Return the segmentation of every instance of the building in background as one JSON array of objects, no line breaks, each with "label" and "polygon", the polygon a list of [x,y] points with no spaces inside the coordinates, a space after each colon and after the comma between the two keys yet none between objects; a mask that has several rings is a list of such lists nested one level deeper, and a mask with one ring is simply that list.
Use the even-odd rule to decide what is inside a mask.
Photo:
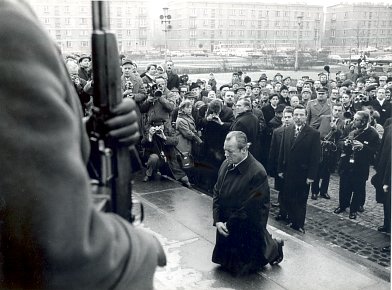
[{"label": "building in background", "polygon": [[[168,49],[172,51],[205,51],[254,50],[293,50],[297,47],[301,50],[325,48],[337,53],[374,48],[383,48],[392,46],[392,5],[370,4],[340,4],[325,8],[320,5],[277,3],[265,0],[250,0],[246,1],[230,0],[168,0],[167,4],[168,12],[171,16],[171,28],[167,35]],[[147,51],[162,51],[165,46],[164,28],[159,17],[162,12],[164,2],[151,0],[110,0],[111,28],[116,34],[120,51],[127,54],[143,54]],[[28,0],[53,38],[57,42],[63,53],[91,53],[91,0]]]},{"label": "building in background", "polygon": [[332,51],[337,53],[348,52],[358,53],[360,51],[372,50],[377,48],[381,49],[392,45],[392,5],[387,5],[367,3],[359,4],[342,4],[331,6],[326,8],[326,16],[325,35],[323,45]]},{"label": "building in background", "polygon": [[323,6],[300,4],[276,4],[269,2],[227,0],[223,1],[215,0],[169,0],[168,4],[172,18],[172,30],[169,34],[169,47],[173,50],[179,50],[183,49],[212,51],[214,47],[227,48],[249,48],[258,49],[295,48],[297,44],[297,35],[299,31],[301,47],[319,48],[321,43],[321,37],[323,26]]},{"label": "building in background", "polygon": [[[29,1],[36,13],[60,48],[63,53],[71,53],[76,52],[91,53],[91,48],[92,18],[91,13],[91,0],[29,0]],[[116,0],[110,2],[110,24],[111,28],[117,35],[119,50],[123,52],[144,52],[151,48],[151,33],[149,30],[150,25],[149,4],[149,0]]]}]

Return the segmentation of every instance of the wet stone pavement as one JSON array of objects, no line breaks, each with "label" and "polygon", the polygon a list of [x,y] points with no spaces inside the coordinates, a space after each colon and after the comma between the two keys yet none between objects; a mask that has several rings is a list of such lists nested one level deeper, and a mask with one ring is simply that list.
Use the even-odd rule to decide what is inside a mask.
[{"label": "wet stone pavement", "polygon": [[[353,220],[349,219],[349,214],[348,210],[344,213],[334,215],[333,210],[338,206],[339,176],[336,174],[332,174],[329,189],[330,200],[318,197],[318,200],[312,200],[309,194],[305,227],[306,231],[306,235],[311,235],[317,239],[327,247],[344,255],[347,254],[358,263],[374,269],[377,273],[385,279],[390,280],[390,253],[383,253],[380,248],[390,245],[390,236],[377,231],[377,228],[383,224],[383,205],[376,203],[374,187],[370,183],[370,177],[367,182],[366,187],[366,195],[365,212],[357,214],[357,219]],[[271,207],[269,223],[273,224],[281,229],[285,231],[292,230],[283,222],[277,222],[274,218],[278,212],[278,208]],[[277,202],[277,191],[271,190],[271,203]],[[272,177],[269,181],[271,188],[273,188],[273,180]],[[372,170],[370,176],[374,174]]]}]

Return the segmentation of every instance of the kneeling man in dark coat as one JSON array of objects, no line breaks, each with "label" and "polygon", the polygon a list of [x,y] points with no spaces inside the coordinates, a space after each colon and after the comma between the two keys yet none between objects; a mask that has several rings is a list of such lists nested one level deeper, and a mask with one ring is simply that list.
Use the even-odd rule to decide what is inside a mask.
[{"label": "kneeling man in dark coat", "polygon": [[214,187],[213,204],[213,214],[214,224],[217,228],[216,243],[212,257],[213,262],[219,264],[236,275],[246,274],[255,272],[268,263],[272,265],[280,263],[283,259],[283,241],[273,239],[266,229],[270,203],[270,193],[266,171],[262,165],[248,152],[249,144],[245,133],[238,131],[228,132],[224,143],[225,159],[220,168],[217,181]]}]

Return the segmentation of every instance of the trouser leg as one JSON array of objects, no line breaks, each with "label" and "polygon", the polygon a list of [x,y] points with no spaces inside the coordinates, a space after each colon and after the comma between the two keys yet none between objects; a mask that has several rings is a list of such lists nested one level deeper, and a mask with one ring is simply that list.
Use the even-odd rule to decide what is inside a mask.
[{"label": "trouser leg", "polygon": [[150,177],[152,176],[153,172],[157,171],[159,167],[159,156],[156,154],[151,154],[149,157],[147,162],[146,165],[147,166],[146,175]]},{"label": "trouser leg", "polygon": [[390,189],[388,193],[386,193],[386,199],[384,203],[384,225],[390,233],[391,231],[391,194]]},{"label": "trouser leg", "polygon": [[351,194],[352,192],[350,179],[352,175],[348,172],[344,172],[340,174],[339,193],[339,207],[343,209],[345,209],[350,206]]},{"label": "trouser leg", "polygon": [[305,223],[306,213],[308,196],[309,192],[309,186],[307,185],[305,189],[305,192],[300,197],[298,201],[297,212],[297,223],[298,227],[303,228]]},{"label": "trouser leg", "polygon": [[330,180],[330,172],[326,172],[322,179],[321,183],[320,194],[324,194],[328,193],[329,184]]},{"label": "trouser leg", "polygon": [[359,180],[355,180],[353,176],[352,175],[351,181],[353,185],[353,195],[350,207],[350,212],[357,212],[359,207],[360,206],[361,206],[364,199],[365,194],[366,190],[365,188],[366,186],[366,180],[363,179]]},{"label": "trouser leg", "polygon": [[320,166],[321,168],[320,164],[319,167],[317,175],[314,181],[311,185],[311,193],[315,195],[318,195],[320,192],[320,184],[319,186],[320,180]]}]

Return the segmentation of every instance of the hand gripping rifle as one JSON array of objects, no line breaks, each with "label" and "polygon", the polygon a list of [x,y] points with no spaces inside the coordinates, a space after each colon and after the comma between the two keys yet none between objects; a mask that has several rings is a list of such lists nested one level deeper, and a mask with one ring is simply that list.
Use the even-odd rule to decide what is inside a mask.
[{"label": "hand gripping rifle", "polygon": [[[121,82],[119,58],[116,37],[114,33],[109,31],[109,9],[107,1],[92,1],[93,30],[92,37],[92,51],[94,102],[93,127],[90,137],[92,156],[92,162],[98,177],[98,181],[97,196],[101,198],[100,209],[113,212],[132,222],[136,219],[131,210],[132,210],[131,165],[131,161],[130,148],[126,146],[121,146],[118,141],[110,137],[105,129],[104,122],[111,116],[111,112],[123,99],[121,91]],[[140,208],[141,216],[144,211]]]}]

